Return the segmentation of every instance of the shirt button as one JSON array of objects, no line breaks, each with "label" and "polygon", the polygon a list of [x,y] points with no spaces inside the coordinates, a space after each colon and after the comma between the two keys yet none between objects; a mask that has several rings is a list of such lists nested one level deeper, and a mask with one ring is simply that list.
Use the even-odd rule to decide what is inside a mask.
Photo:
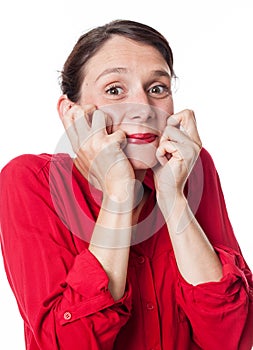
[{"label": "shirt button", "polygon": [[147,310],[153,310],[154,309],[154,305],[152,303],[148,303],[146,304]]},{"label": "shirt button", "polygon": [[138,257],[138,262],[139,264],[143,264],[145,261],[145,257],[141,256]]},{"label": "shirt button", "polygon": [[65,320],[70,320],[72,318],[72,314],[69,312],[65,312],[63,316]]}]

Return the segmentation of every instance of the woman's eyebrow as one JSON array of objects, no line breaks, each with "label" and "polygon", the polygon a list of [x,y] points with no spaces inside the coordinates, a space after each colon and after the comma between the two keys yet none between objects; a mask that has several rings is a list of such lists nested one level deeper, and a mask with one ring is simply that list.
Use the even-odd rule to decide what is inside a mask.
[{"label": "woman's eyebrow", "polygon": [[166,77],[170,79],[171,79],[171,76],[169,72],[165,70],[161,69],[161,70],[159,69],[157,70],[155,70],[151,72],[153,76],[154,74],[155,78],[156,76],[159,77]]},{"label": "woman's eyebrow", "polygon": [[98,80],[103,76],[114,73],[118,73],[122,74],[123,73],[127,73],[127,69],[123,67],[116,67],[112,68],[109,68],[104,70],[96,79],[96,81]]}]

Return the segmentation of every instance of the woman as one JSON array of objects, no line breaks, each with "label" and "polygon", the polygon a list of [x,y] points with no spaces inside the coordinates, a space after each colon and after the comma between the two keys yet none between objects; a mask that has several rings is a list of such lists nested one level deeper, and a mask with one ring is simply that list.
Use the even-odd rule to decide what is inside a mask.
[{"label": "woman", "polygon": [[7,276],[16,298],[25,326],[26,348],[30,350],[41,349],[111,349],[144,349],[230,349],[250,350],[252,343],[253,312],[252,307],[252,275],[242,256],[230,225],[218,177],[211,156],[202,147],[193,112],[188,109],[174,114],[171,86],[174,77],[172,52],[166,39],[154,29],[140,23],[121,20],[94,29],[80,37],[64,66],[61,77],[62,94],[58,102],[58,110],[75,154],[74,160],[67,154],[23,155],[11,161],[3,170],[1,176],[1,197],[2,246]]}]

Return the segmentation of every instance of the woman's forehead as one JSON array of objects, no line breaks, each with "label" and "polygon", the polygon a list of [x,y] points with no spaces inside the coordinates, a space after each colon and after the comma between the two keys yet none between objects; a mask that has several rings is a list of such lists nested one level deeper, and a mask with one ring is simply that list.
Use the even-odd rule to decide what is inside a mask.
[{"label": "woman's forehead", "polygon": [[102,47],[98,50],[94,56],[90,58],[86,65],[85,70],[87,74],[90,70],[98,70],[103,68],[103,70],[112,69],[119,67],[123,67],[127,69],[127,67],[136,65],[143,66],[148,66],[153,67],[154,70],[160,67],[164,69],[169,71],[168,65],[161,53],[154,47],[148,44],[140,42],[135,41],[131,39],[123,37],[124,36],[115,35],[104,43]]}]

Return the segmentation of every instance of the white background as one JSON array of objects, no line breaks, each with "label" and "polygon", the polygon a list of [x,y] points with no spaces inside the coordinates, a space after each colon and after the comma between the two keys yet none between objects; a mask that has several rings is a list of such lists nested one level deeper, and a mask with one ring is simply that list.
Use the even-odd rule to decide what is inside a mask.
[{"label": "white background", "polygon": [[[0,169],[12,158],[20,154],[29,153],[54,152],[57,143],[63,132],[63,128],[57,116],[56,104],[60,91],[58,84],[58,73],[75,42],[82,33],[91,28],[117,18],[137,20],[153,26],[164,34],[168,39],[174,52],[176,74],[180,77],[180,86],[175,96],[175,111],[186,108],[194,109],[203,143],[213,157],[220,176],[230,218],[240,245],[248,264],[253,268],[253,231],[251,222],[253,193],[252,186],[252,146],[253,60],[252,41],[253,25],[253,4],[251,0],[219,0],[205,1],[201,0],[119,1],[97,1],[71,0],[35,1],[31,0],[15,1],[9,0],[2,3],[0,10],[1,59],[0,92]],[[0,261],[0,350],[24,350],[22,322],[13,296],[6,279],[1,259]]]}]

